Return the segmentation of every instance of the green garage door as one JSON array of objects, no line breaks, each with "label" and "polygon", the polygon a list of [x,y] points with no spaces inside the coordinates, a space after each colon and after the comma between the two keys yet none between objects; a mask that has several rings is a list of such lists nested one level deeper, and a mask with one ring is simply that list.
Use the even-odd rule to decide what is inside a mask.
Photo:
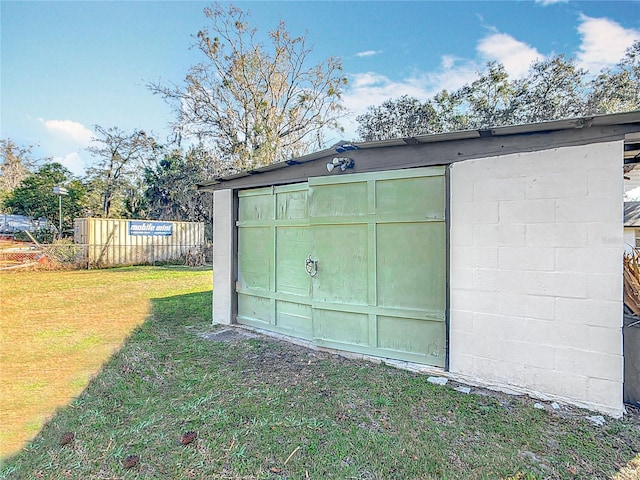
[{"label": "green garage door", "polygon": [[[238,322],[312,340],[318,345],[444,367],[446,346],[445,309],[446,284],[445,199],[444,167],[314,178],[303,184],[240,192],[238,263]],[[305,270],[305,260],[310,257],[318,266],[310,265]]]},{"label": "green garage door", "polygon": [[244,324],[312,340],[311,279],[305,269],[304,260],[310,253],[310,232],[308,214],[308,187],[306,183],[288,186],[263,188],[239,192],[238,235],[238,322]]}]

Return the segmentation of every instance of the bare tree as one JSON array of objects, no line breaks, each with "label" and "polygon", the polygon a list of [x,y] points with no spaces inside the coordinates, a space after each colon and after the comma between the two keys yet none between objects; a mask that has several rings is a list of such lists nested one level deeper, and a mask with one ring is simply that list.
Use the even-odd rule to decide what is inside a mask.
[{"label": "bare tree", "polygon": [[154,141],[144,131],[138,130],[128,133],[121,130],[117,127],[107,128],[97,125],[94,128],[98,136],[92,139],[94,144],[86,149],[98,160],[95,166],[87,170],[88,176],[87,180],[93,195],[99,198],[101,215],[107,218],[112,213],[113,201],[115,196],[123,192],[125,185],[132,180],[131,176],[139,173],[146,157],[157,147]]},{"label": "bare tree", "polygon": [[0,139],[0,201],[12,192],[28,175],[38,162],[32,158],[32,146],[24,147],[17,145],[11,138]]},{"label": "bare tree", "polygon": [[291,37],[282,22],[268,34],[269,46],[258,42],[256,29],[250,27],[247,21],[249,14],[232,5],[226,9],[216,4],[204,10],[204,14],[212,23],[211,28],[201,30],[196,37],[197,47],[206,57],[204,61],[190,68],[182,85],[149,84],[150,91],[160,95],[174,106],[177,117],[174,127],[184,136],[196,136],[199,141],[211,144],[216,155],[233,168],[248,169],[298,156],[322,145],[324,132],[328,129],[339,129],[338,120],[343,114],[344,110],[340,103],[342,89],[346,83],[340,59],[331,57],[315,65],[308,66],[312,49],[307,45],[305,36]]}]

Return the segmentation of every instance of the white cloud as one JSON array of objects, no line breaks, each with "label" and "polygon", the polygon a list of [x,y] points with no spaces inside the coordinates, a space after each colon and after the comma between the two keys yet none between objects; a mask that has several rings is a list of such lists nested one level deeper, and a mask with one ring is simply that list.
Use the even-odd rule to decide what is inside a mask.
[{"label": "white cloud", "polygon": [[[393,80],[384,75],[373,72],[357,73],[349,76],[349,85],[343,97],[345,106],[356,116],[365,112],[369,106],[379,105],[386,100],[408,95],[425,101],[444,89],[454,91],[475,80],[483,66],[480,61],[469,59],[463,59],[450,55],[443,55],[438,69],[428,72],[416,72],[412,75],[399,80]],[[477,50],[482,60],[494,60],[503,63],[510,76],[519,77],[527,73],[530,65],[534,60],[544,58],[536,49],[506,34],[494,33],[478,41]]]},{"label": "white cloud", "polygon": [[474,60],[462,59],[446,55],[441,58],[441,65],[437,70],[423,74],[422,77],[428,86],[428,92],[430,97],[443,90],[454,91],[465,85],[470,83],[477,78],[481,65]]},{"label": "white cloud", "polygon": [[[365,112],[369,106],[378,106],[386,100],[406,95],[425,101],[444,89],[454,91],[475,80],[487,61],[496,61],[504,65],[507,72],[511,78],[521,78],[527,74],[533,62],[543,60],[547,57],[533,46],[519,40],[509,34],[498,32],[495,28],[491,28],[490,33],[476,42],[476,58],[460,58],[450,55],[442,55],[440,64],[436,69],[426,72],[416,72],[399,80],[374,72],[357,73],[349,75],[349,84],[343,96],[344,104],[352,114],[344,123],[346,138],[354,138],[357,125],[355,117]],[[635,38],[640,38],[640,34],[637,30],[627,29],[607,19],[595,19],[582,15],[578,29],[583,38],[578,59],[582,67],[592,69],[596,63],[611,65],[617,63],[623,55],[626,48],[632,44]],[[542,5],[557,4],[556,0],[538,0]],[[360,52],[359,56],[374,55],[375,51]]]},{"label": "white cloud", "polygon": [[425,88],[421,83],[419,79],[413,78],[409,78],[398,81],[394,81],[383,75],[371,72],[349,75],[350,82],[348,91],[344,97],[345,106],[356,115],[360,114],[366,111],[367,107],[371,105],[379,105],[387,99],[399,97],[403,95],[407,95],[419,98],[428,98],[428,93]]},{"label": "white cloud", "polygon": [[366,111],[369,106],[377,106],[389,99],[407,95],[419,98],[429,98],[424,88],[420,86],[416,79],[404,79],[400,81],[394,81],[386,76],[372,72],[349,74],[349,85],[343,97],[344,106],[351,112],[350,116],[342,122],[345,130],[344,139],[350,140],[356,137],[357,124],[355,118]]},{"label": "white cloud", "polygon": [[60,134],[69,139],[71,139],[80,145],[85,146],[89,145],[94,134],[92,131],[80,123],[69,120],[48,120],[40,119],[40,120],[48,131],[55,133]]},{"label": "white cloud", "polygon": [[80,176],[85,175],[85,166],[84,162],[78,153],[79,152],[73,152],[62,156],[54,157],[53,160],[61,164],[68,169],[74,174]]},{"label": "white cloud", "polygon": [[50,158],[66,167],[73,173],[80,176],[84,175],[87,163],[81,156],[84,149],[91,144],[91,139],[96,135],[92,131],[80,123],[69,120],[49,120],[42,118],[37,118],[37,123],[41,130],[38,132],[39,144],[37,148],[38,154],[43,158]]},{"label": "white cloud", "polygon": [[546,6],[559,3],[566,3],[569,1],[567,0],[535,0],[535,3],[542,5],[542,6]]},{"label": "white cloud", "polygon": [[357,57],[368,57],[377,55],[383,52],[380,50],[368,50],[366,51],[360,52],[355,55]]},{"label": "white cloud", "polygon": [[510,35],[503,33],[494,33],[478,41],[477,49],[481,56],[486,60],[499,62],[503,64],[508,74],[513,78],[520,78],[526,75],[532,62],[544,59],[544,56],[536,49],[516,39]]},{"label": "white cloud", "polygon": [[466,84],[472,82],[477,76],[479,65],[472,61],[464,61],[451,56],[442,56],[440,67],[435,71],[426,73],[417,71],[414,75],[398,80],[393,80],[384,75],[373,72],[360,73],[349,75],[349,85],[343,97],[344,105],[352,113],[343,123],[345,139],[354,139],[357,127],[355,117],[366,112],[369,106],[378,106],[388,99],[395,99],[405,95],[426,101],[442,90],[454,91]]},{"label": "white cloud", "polygon": [[456,57],[449,55],[444,55],[441,59],[441,63],[443,68],[445,69],[449,69],[453,68],[456,61]]},{"label": "white cloud", "polygon": [[440,68],[431,72],[416,72],[411,76],[398,80],[393,80],[384,75],[373,72],[359,73],[349,75],[349,85],[343,98],[345,106],[356,115],[364,113],[368,106],[379,105],[386,100],[393,99],[406,95],[423,100],[427,100],[443,89],[453,91],[474,80],[477,76],[479,65],[472,61],[461,60],[451,56],[442,56]]},{"label": "white cloud", "polygon": [[588,70],[591,74],[596,75],[603,69],[615,65],[624,55],[625,51],[636,39],[640,39],[640,31],[633,29],[627,29],[615,22],[606,18],[592,18],[585,15],[580,15],[580,25],[576,28],[583,39],[577,57],[577,62],[580,67]]}]

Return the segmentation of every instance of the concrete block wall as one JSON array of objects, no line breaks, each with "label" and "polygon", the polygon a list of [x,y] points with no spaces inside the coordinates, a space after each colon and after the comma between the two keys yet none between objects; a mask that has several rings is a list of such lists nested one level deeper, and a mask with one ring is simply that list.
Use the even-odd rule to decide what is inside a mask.
[{"label": "concrete block wall", "polygon": [[213,241],[214,248],[213,259],[214,284],[213,291],[213,323],[228,324],[233,323],[232,310],[232,298],[235,286],[235,280],[233,266],[233,232],[234,226],[233,203],[233,190],[220,190],[214,192]]},{"label": "concrete block wall", "polygon": [[507,386],[515,386],[617,416],[623,413],[622,291],[623,219],[623,142],[607,142],[471,160],[453,164],[450,171],[450,372]]}]

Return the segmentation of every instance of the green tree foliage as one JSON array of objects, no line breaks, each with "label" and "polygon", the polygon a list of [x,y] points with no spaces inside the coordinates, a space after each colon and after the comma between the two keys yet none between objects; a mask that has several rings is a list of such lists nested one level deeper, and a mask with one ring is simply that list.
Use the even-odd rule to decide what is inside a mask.
[{"label": "green tree foliage", "polygon": [[487,128],[503,125],[538,122],[587,115],[640,110],[640,41],[636,41],[627,51],[624,57],[614,69],[606,69],[589,82],[589,72],[577,67],[574,61],[561,55],[534,62],[531,66],[527,76],[518,80],[510,79],[503,65],[495,62],[488,63],[475,81],[452,93],[442,91],[426,102],[405,96],[392,100],[387,100],[380,106],[369,107],[368,112],[357,117],[359,137],[363,140],[377,140],[458,130]]},{"label": "green tree foliage", "polygon": [[591,94],[589,100],[589,108],[591,113],[609,113],[638,110],[640,109],[640,40],[636,40],[632,46],[628,48],[623,58],[614,69],[605,69],[592,83]]},{"label": "green tree foliage", "polygon": [[433,133],[437,131],[438,117],[436,111],[430,102],[421,102],[415,98],[405,95],[395,100],[387,100],[379,106],[370,107],[368,112],[358,117],[360,124],[358,132],[362,139],[369,141],[381,140],[385,138],[404,138],[413,136],[417,130],[427,133]]},{"label": "green tree foliage", "polygon": [[417,99],[406,95],[394,100],[386,100],[382,105],[369,107],[369,111],[357,117],[358,125],[358,134],[363,141],[373,141],[391,138],[405,138],[414,136],[420,132],[424,134],[439,133],[467,128],[468,122],[467,116],[457,111],[464,100],[460,92],[452,94],[444,90],[427,102],[421,102]]},{"label": "green tree foliage", "polygon": [[150,217],[162,220],[187,221],[200,221],[211,222],[211,194],[196,191],[195,183],[208,179],[218,174],[212,168],[210,157],[205,149],[200,145],[191,147],[185,154],[182,150],[176,149],[166,154],[160,162],[154,167],[146,167],[145,172],[145,179],[147,186],[145,194],[145,199]]},{"label": "green tree foliage", "polygon": [[147,199],[145,195],[145,191],[148,187],[146,182],[144,176],[136,175],[132,180],[128,181],[122,192],[121,205],[121,216],[125,218],[140,219],[149,219],[149,207]]},{"label": "green tree foliage", "polygon": [[496,62],[490,62],[477,80],[470,85],[465,86],[456,94],[461,98],[470,128],[483,128],[510,123],[514,116],[514,95],[516,88],[515,84],[509,78],[503,65]]},{"label": "green tree foliage", "polygon": [[232,5],[226,9],[216,4],[204,10],[205,15],[211,22],[211,26],[200,31],[196,37],[197,47],[206,59],[190,68],[182,86],[168,86],[159,83],[148,85],[152,92],[160,95],[174,106],[177,117],[175,128],[184,136],[192,136],[211,145],[215,155],[232,169],[248,169],[298,156],[322,145],[324,132],[339,128],[338,121],[345,111],[340,103],[342,90],[346,83],[340,59],[332,57],[310,66],[311,48],[307,45],[305,36],[294,37],[289,34],[283,21],[268,34],[268,45],[259,42],[256,29],[251,28],[247,20],[250,14]]},{"label": "green tree foliage", "polygon": [[432,105],[436,111],[436,124],[432,133],[438,133],[462,130],[469,128],[469,120],[467,115],[460,108],[464,100],[461,91],[451,93],[446,90],[443,90],[435,95],[431,101]]},{"label": "green tree foliage", "polygon": [[59,219],[59,200],[57,195],[53,193],[53,187],[60,186],[67,188],[68,195],[62,196],[63,214],[62,223],[63,231],[73,228],[73,219],[83,214],[83,198],[86,190],[81,181],[75,178],[70,171],[57,162],[45,164],[34,172],[27,175],[22,181],[7,197],[3,203],[10,213],[28,216],[36,219],[41,218],[47,218],[53,225],[58,225]]},{"label": "green tree foliage", "polygon": [[89,208],[94,216],[104,217],[117,216],[126,216],[127,212],[126,203],[135,204],[136,199],[129,197],[135,191],[136,181],[146,162],[153,158],[157,151],[162,149],[154,139],[141,130],[126,132],[116,127],[107,128],[96,125],[94,128],[98,136],[93,139],[93,145],[87,148],[91,155],[97,159],[95,166],[87,170],[87,185],[91,193],[87,199]]},{"label": "green tree foliage", "polygon": [[584,115],[588,112],[585,100],[587,86],[586,81],[587,71],[578,68],[572,60],[567,60],[562,54],[545,60],[535,62],[531,65],[528,76],[517,82],[515,90],[514,107],[513,123],[529,123]]}]

